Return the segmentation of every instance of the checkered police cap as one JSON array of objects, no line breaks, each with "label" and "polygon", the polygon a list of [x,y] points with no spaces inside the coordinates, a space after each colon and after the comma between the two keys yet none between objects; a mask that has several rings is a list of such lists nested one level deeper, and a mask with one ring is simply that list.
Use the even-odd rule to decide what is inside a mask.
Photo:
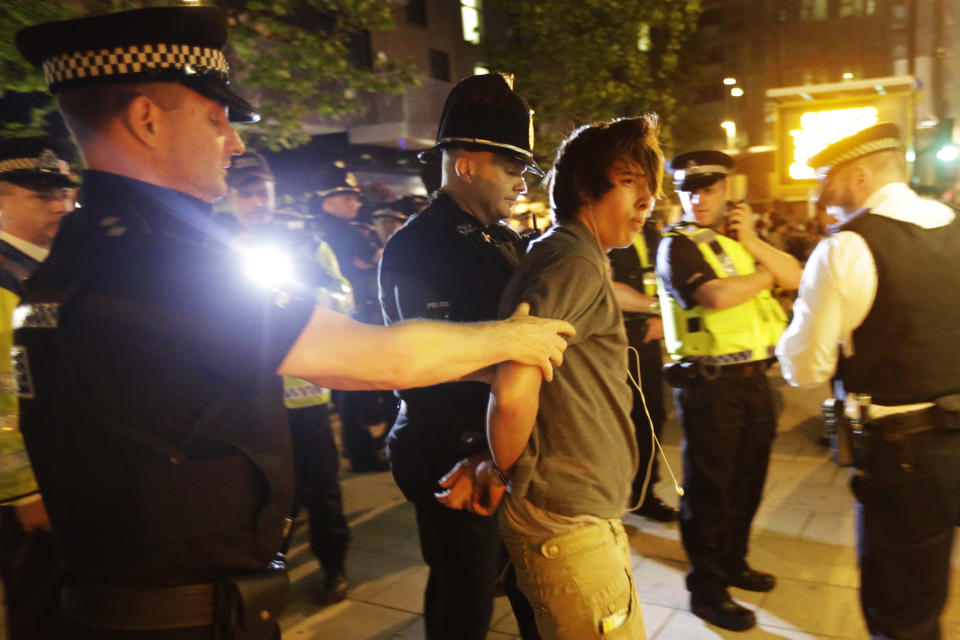
[{"label": "checkered police cap", "polygon": [[41,69],[51,92],[56,93],[68,88],[118,82],[178,82],[228,107],[231,121],[254,122],[260,119],[253,106],[230,90],[229,69],[223,50],[227,40],[227,15],[214,7],[191,6],[149,8],[37,25],[21,30],[16,37],[17,49],[35,66]]},{"label": "checkered police cap", "polygon": [[0,181],[9,182],[26,188],[35,189],[54,187],[68,187],[75,186],[70,174],[69,158],[73,155],[72,150],[66,143],[46,137],[26,137],[0,140]]},{"label": "checkered police cap", "polygon": [[723,152],[712,150],[697,150],[678,155],[668,162],[667,169],[672,175],[675,189],[679,191],[691,192],[709,186],[733,172],[734,162],[732,158]]},{"label": "checkered police cap", "polygon": [[816,171],[818,179],[824,179],[834,170],[853,161],[877,152],[898,150],[902,147],[899,130],[895,124],[887,122],[874,125],[833,143],[808,159],[807,164]]}]

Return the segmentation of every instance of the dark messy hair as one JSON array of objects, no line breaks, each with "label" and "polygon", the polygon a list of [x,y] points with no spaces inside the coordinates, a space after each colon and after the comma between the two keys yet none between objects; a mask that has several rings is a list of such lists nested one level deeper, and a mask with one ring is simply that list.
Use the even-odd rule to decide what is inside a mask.
[{"label": "dark messy hair", "polygon": [[574,218],[578,210],[590,201],[599,199],[614,187],[607,175],[610,165],[619,160],[642,169],[654,197],[662,197],[663,158],[658,139],[659,118],[655,113],[649,113],[638,117],[620,118],[605,122],[583,126],[574,131],[559,147],[554,164],[547,179],[555,219],[560,222]]}]

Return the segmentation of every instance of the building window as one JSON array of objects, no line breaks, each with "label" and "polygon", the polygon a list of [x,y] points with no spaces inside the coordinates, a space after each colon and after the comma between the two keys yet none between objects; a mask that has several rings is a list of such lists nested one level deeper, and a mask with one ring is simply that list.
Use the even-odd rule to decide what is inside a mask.
[{"label": "building window", "polygon": [[406,13],[407,21],[414,24],[424,27],[428,26],[426,0],[407,0]]},{"label": "building window", "polygon": [[370,33],[367,29],[355,34],[351,39],[349,45],[349,58],[354,67],[361,69],[373,69],[373,58]]},{"label": "building window", "polygon": [[435,79],[449,82],[451,77],[450,74],[450,66],[449,55],[445,52],[431,48],[429,52],[430,62],[430,76]]},{"label": "building window", "polygon": [[808,21],[823,21],[827,19],[827,0],[802,0],[800,11],[801,20]]},{"label": "building window", "polygon": [[839,4],[838,13],[839,17],[859,17],[863,15],[863,0],[839,0]]},{"label": "building window", "polygon": [[650,52],[652,44],[651,37],[651,30],[649,24],[640,24],[638,31],[637,47],[640,52]]},{"label": "building window", "polygon": [[481,0],[460,0],[463,36],[465,41],[475,44],[480,44],[482,35],[481,31],[482,17],[482,13]]}]

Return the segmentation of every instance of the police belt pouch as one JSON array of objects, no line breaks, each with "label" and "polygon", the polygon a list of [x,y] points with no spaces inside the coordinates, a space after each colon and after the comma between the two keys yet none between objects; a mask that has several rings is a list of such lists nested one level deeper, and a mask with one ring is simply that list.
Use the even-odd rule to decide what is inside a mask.
[{"label": "police belt pouch", "polygon": [[268,640],[276,637],[279,618],[289,599],[290,591],[290,582],[285,570],[277,569],[236,574],[222,578],[216,583],[216,617],[214,639],[219,640]]}]

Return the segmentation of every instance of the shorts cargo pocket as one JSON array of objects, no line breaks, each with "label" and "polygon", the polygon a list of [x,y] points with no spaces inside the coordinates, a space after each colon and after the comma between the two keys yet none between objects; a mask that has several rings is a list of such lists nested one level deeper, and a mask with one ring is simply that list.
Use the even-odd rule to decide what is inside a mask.
[{"label": "shorts cargo pocket", "polygon": [[637,616],[641,615],[636,591],[631,572],[628,568],[620,578],[615,578],[589,598],[589,603],[595,622],[595,629],[598,638],[611,639],[643,638],[642,630],[638,636],[637,629]]}]

